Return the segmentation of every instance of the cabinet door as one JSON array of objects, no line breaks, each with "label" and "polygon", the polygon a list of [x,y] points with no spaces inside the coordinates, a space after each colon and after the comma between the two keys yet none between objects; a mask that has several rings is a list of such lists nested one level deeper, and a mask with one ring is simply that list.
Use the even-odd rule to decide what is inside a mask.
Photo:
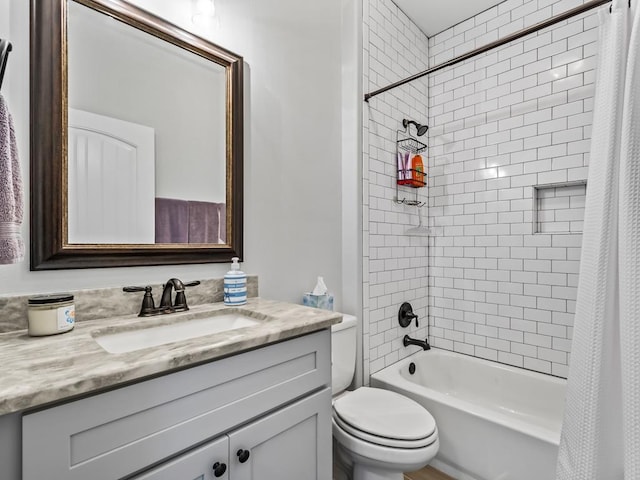
[{"label": "cabinet door", "polygon": [[143,474],[135,477],[131,480],[229,480],[228,463],[228,437],[224,436],[205,445],[190,451]]},{"label": "cabinet door", "polygon": [[229,434],[230,480],[302,480],[330,480],[332,468],[331,449],[331,392],[328,387],[319,392],[294,403]]}]

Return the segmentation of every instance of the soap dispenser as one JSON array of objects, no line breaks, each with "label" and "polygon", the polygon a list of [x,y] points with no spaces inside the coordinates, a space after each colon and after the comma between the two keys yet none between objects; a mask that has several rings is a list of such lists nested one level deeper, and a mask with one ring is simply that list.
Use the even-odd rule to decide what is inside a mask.
[{"label": "soap dispenser", "polygon": [[232,260],[231,270],[226,273],[224,277],[223,287],[224,297],[224,304],[230,306],[239,306],[247,303],[247,291],[246,274],[240,270],[239,259],[238,257],[233,257]]}]

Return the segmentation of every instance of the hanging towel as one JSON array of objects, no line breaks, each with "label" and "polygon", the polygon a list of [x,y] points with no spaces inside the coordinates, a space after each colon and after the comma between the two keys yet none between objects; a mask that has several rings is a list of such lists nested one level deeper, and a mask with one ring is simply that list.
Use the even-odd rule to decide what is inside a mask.
[{"label": "hanging towel", "polygon": [[0,264],[8,264],[20,262],[24,259],[24,245],[21,233],[21,226],[24,212],[23,197],[23,188],[13,121],[5,101],[0,93]]},{"label": "hanging towel", "polygon": [[220,230],[220,242],[226,245],[227,241],[227,224],[226,207],[226,203],[220,203],[219,206]]},{"label": "hanging towel", "polygon": [[189,201],[189,243],[200,243],[207,244],[212,243],[216,244],[219,243],[220,233],[220,207],[218,203],[197,201]]},{"label": "hanging towel", "polygon": [[155,243],[188,243],[189,227],[189,206],[188,201],[168,198],[155,197]]}]

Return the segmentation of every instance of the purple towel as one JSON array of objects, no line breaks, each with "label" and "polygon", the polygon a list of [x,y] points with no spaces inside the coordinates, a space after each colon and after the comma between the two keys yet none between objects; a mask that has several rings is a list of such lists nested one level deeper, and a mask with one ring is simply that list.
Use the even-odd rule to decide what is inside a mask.
[{"label": "purple towel", "polygon": [[226,244],[227,242],[227,230],[226,203],[219,203],[220,217],[220,239],[221,243]]},{"label": "purple towel", "polygon": [[224,203],[192,201],[156,197],[155,202],[155,243],[167,243],[214,244],[226,242],[226,207]]},{"label": "purple towel", "polygon": [[159,244],[162,243],[189,243],[189,201],[164,198],[155,198],[155,242]]},{"label": "purple towel", "polygon": [[24,214],[23,195],[23,188],[13,121],[10,113],[2,95],[0,95],[0,264],[8,264],[20,262],[24,259],[24,245],[21,233],[21,226]]},{"label": "purple towel", "polygon": [[219,243],[220,231],[220,211],[219,204],[210,202],[193,201],[189,201],[189,243],[203,243],[208,244],[212,243],[216,244]]}]

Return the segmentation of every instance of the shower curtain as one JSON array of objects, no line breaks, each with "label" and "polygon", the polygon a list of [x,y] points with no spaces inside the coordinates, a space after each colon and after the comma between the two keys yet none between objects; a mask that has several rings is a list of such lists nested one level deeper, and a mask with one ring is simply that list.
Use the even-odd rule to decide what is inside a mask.
[{"label": "shower curtain", "polygon": [[594,113],[581,262],[565,412],[558,459],[557,480],[640,480],[640,9],[635,1],[630,9],[627,0],[613,0],[611,10],[603,8],[600,13],[600,32]]}]

